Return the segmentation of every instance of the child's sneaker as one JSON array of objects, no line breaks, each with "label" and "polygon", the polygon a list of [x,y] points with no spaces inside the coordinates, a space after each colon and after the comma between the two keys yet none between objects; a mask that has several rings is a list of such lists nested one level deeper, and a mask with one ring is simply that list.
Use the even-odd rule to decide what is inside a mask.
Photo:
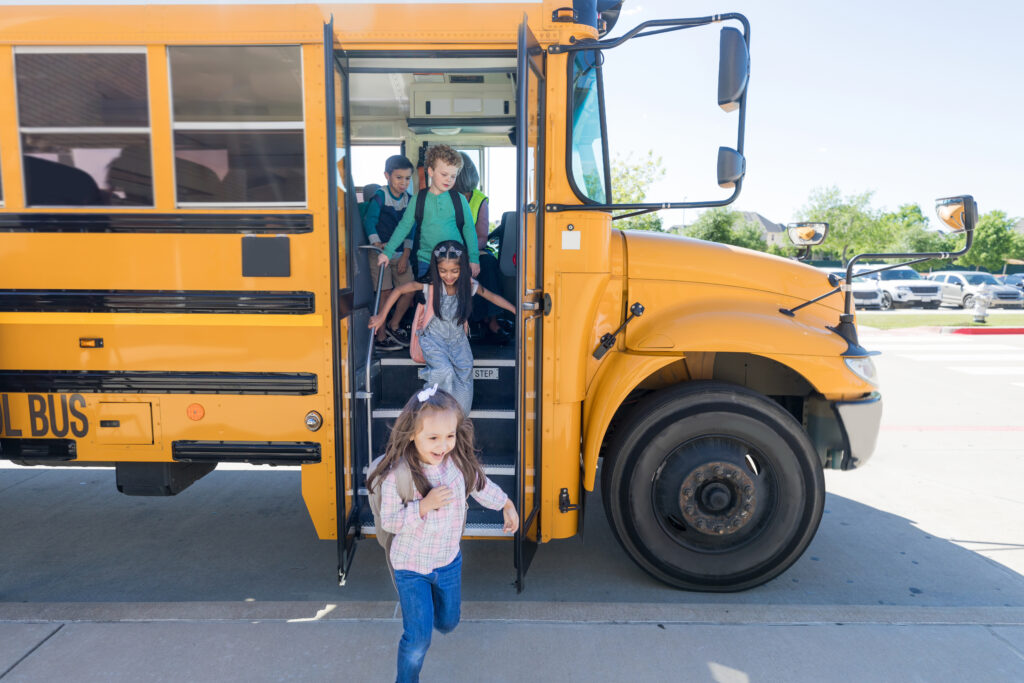
[{"label": "child's sneaker", "polygon": [[409,332],[405,329],[401,327],[393,330],[389,328],[385,329],[386,338],[390,341],[398,344],[404,348],[410,346],[410,337]]},{"label": "child's sneaker", "polygon": [[374,348],[377,352],[394,351],[402,349],[402,345],[392,340],[389,336],[385,336],[385,338],[381,340],[375,339]]}]

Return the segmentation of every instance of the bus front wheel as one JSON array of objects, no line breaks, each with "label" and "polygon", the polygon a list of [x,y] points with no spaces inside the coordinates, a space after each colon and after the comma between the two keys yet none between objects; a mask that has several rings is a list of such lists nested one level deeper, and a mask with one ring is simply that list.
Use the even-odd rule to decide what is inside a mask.
[{"label": "bus front wheel", "polygon": [[798,559],[812,539],[822,516],[825,492],[822,465],[799,422],[775,402],[746,388],[718,382],[693,382],[652,394],[637,405],[610,443],[602,470],[602,492],[606,515],[619,542],[638,565],[659,580],[682,589],[723,592],[748,589],[776,577]]}]

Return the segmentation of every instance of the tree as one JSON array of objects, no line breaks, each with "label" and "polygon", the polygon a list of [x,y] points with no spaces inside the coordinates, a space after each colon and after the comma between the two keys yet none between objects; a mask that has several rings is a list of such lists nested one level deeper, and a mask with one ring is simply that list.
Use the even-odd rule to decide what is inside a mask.
[{"label": "tree", "polygon": [[829,232],[825,242],[814,250],[817,258],[830,257],[844,261],[857,253],[886,251],[889,243],[884,230],[879,221],[877,213],[870,206],[872,195],[870,191],[843,197],[838,188],[833,186],[812,190],[807,203],[798,214],[800,221],[829,223]]},{"label": "tree", "polygon": [[691,226],[685,227],[682,231],[684,235],[698,239],[732,245],[765,252],[767,248],[766,242],[762,235],[762,230],[756,225],[747,221],[740,212],[730,210],[723,207],[717,207],[704,212]]},{"label": "tree", "polygon": [[[613,203],[645,203],[646,194],[651,184],[660,179],[665,173],[661,157],[656,157],[650,149],[646,155],[635,161],[631,153],[623,157],[617,155],[613,161],[611,170],[612,180]],[[612,226],[622,229],[662,231],[662,218],[656,211],[614,221]],[[617,212],[621,215],[628,212]]]},{"label": "tree", "polygon": [[1004,264],[1004,258],[1024,258],[1024,238],[1012,231],[1017,219],[1009,218],[1004,211],[994,210],[987,213],[980,218],[974,232],[974,241],[970,251],[957,259],[958,265],[980,267],[992,272],[1000,272]]}]

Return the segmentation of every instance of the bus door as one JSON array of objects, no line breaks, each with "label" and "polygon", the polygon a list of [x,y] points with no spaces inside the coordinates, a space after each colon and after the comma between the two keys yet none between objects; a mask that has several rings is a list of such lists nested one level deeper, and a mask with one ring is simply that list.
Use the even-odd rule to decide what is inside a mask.
[{"label": "bus door", "polygon": [[516,144],[517,148],[517,282],[517,359],[518,379],[516,412],[518,420],[517,453],[518,510],[521,516],[521,524],[514,543],[517,591],[523,591],[524,578],[540,541],[541,429],[541,371],[543,322],[550,298],[543,293],[543,180],[545,54],[528,25],[525,16],[518,35]]},{"label": "bus door", "polygon": [[[358,531],[358,507],[355,503],[355,475],[351,460],[355,440],[362,431],[355,429],[356,421],[344,404],[348,396],[358,396],[355,358],[359,355],[358,338],[362,337],[352,318],[357,303],[353,294],[356,289],[350,281],[354,248],[352,231],[344,228],[352,224],[348,217],[355,207],[348,152],[351,146],[348,122],[348,63],[343,51],[334,49],[333,18],[324,26],[326,137],[328,166],[326,175],[328,184],[332,294],[332,314],[336,323],[332,327],[334,379],[334,449],[337,525],[338,585],[344,585],[354,556]],[[347,348],[347,358],[342,359],[343,348]],[[350,416],[347,431],[345,421],[346,414]],[[342,338],[347,338],[347,344],[342,345]]]}]

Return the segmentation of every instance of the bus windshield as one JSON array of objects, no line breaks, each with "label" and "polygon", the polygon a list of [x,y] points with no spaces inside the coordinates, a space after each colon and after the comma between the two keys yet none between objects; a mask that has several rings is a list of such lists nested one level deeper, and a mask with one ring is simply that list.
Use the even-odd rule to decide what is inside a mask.
[{"label": "bus windshield", "polygon": [[571,110],[572,120],[571,157],[571,180],[581,197],[600,203],[606,203],[604,168],[605,153],[601,127],[598,81],[599,73],[595,59],[596,52],[576,52],[572,62],[572,92]]}]

